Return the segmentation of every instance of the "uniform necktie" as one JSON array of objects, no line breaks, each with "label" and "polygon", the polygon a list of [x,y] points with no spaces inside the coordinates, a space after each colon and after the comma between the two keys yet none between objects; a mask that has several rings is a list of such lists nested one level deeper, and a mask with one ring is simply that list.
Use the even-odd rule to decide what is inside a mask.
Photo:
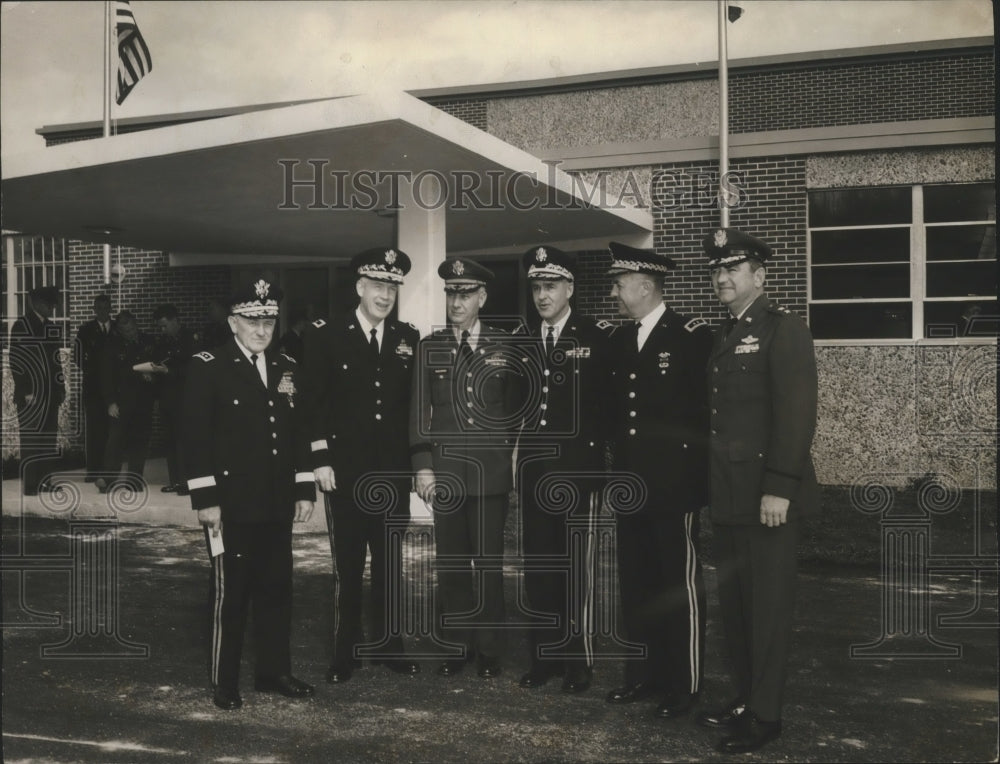
[{"label": "uniform necktie", "polygon": [[546,355],[550,357],[554,348],[555,342],[554,332],[555,328],[554,326],[549,326],[548,331],[545,342]]},{"label": "uniform necktie", "polygon": [[640,337],[642,326],[642,321],[636,321],[635,324],[636,346],[636,351],[641,351],[642,347],[643,341]]},{"label": "uniform necktie", "polygon": [[458,357],[460,363],[467,362],[473,356],[473,352],[469,343],[469,330],[463,330],[461,334],[461,341],[459,347]]},{"label": "uniform necktie", "polygon": [[253,366],[258,375],[265,387],[267,386],[266,376],[266,372],[262,370],[261,366],[258,365],[258,360],[259,356],[256,354],[251,354],[250,359]]},{"label": "uniform necktie", "polygon": [[730,315],[730,316],[725,323],[724,328],[724,332],[723,337],[726,338],[731,333],[738,323],[739,319]]},{"label": "uniform necktie", "polygon": [[369,344],[373,354],[376,359],[379,357],[379,347],[377,337],[377,331],[374,327],[370,331],[370,339]]}]

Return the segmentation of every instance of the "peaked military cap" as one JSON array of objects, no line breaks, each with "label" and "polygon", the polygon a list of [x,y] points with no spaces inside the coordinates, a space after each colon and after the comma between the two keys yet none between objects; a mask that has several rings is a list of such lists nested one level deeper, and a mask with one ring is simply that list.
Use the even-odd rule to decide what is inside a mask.
[{"label": "peaked military cap", "polygon": [[653,251],[635,248],[621,243],[612,241],[607,245],[612,258],[612,263],[607,275],[616,275],[624,273],[643,273],[651,275],[663,275],[677,266],[672,259],[664,255],[660,255]]},{"label": "peaked military cap", "polygon": [[703,240],[703,247],[709,259],[709,267],[713,268],[736,265],[752,258],[764,263],[771,255],[772,251],[769,245],[757,238],[742,232],[734,228],[721,228],[708,235]]},{"label": "peaked military cap", "polygon": [[570,281],[574,281],[574,263],[570,255],[556,248],[548,246],[538,246],[529,250],[523,255],[522,260],[528,280],[551,280],[564,279]]},{"label": "peaked military cap", "polygon": [[449,293],[466,293],[474,291],[481,287],[486,286],[494,277],[493,272],[473,260],[462,258],[450,258],[441,263],[438,269],[438,275],[445,280],[445,291]]},{"label": "peaked military cap", "polygon": [[55,286],[45,286],[43,287],[37,287],[29,291],[30,299],[44,302],[49,305],[54,306],[58,304],[60,295],[60,289]]},{"label": "peaked military cap", "polygon": [[357,275],[380,281],[401,284],[411,267],[410,258],[402,251],[394,248],[376,247],[361,252],[351,260],[350,267]]},{"label": "peaked military cap", "polygon": [[279,303],[284,293],[279,286],[271,285],[265,278],[258,278],[249,282],[236,291],[230,300],[230,314],[247,318],[262,318],[277,317]]}]

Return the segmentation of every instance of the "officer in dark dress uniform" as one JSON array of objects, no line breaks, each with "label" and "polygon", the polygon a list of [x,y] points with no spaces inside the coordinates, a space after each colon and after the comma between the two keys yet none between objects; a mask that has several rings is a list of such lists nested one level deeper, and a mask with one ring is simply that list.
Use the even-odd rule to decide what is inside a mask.
[{"label": "officer in dark dress uniform", "polygon": [[239,672],[246,616],[253,604],[256,664],[255,690],[297,698],[313,695],[313,687],[291,675],[290,640],[292,605],[292,522],[307,520],[313,509],[315,485],[309,462],[309,445],[299,420],[302,410],[296,398],[296,362],[266,349],[272,340],[281,290],[260,277],[233,296],[229,321],[233,337],[215,352],[202,351],[191,360],[185,391],[182,437],[185,470],[192,506],[205,529],[212,565],[212,604],[211,673],[215,705],[226,710],[240,708]]},{"label": "officer in dark dress uniform", "polygon": [[699,512],[708,500],[706,365],[712,338],[706,321],[679,315],[662,303],[663,276],[675,266],[669,258],[613,242],[609,246],[612,257],[613,295],[618,301],[620,314],[636,321],[617,329],[612,337],[612,390],[610,398],[615,472],[632,472],[642,480],[640,505],[632,512],[617,515],[618,561],[625,637],[646,647],[646,658],[626,661],[624,687],[612,691],[607,698],[611,703],[625,703],[656,695],[663,698],[655,714],[661,718],[674,718],[690,711],[700,690],[705,636],[705,593],[699,554]]},{"label": "officer in dark dress uniform", "polygon": [[[390,624],[399,622],[402,586],[402,534],[408,525],[411,478],[408,436],[410,395],[415,354],[420,335],[413,326],[390,318],[402,282],[411,265],[408,256],[398,249],[381,247],[364,251],[351,260],[359,302],[356,309],[334,321],[316,320],[305,333],[306,358],[301,377],[302,400],[308,413],[308,432],[317,484],[326,496],[327,521],[335,569],[336,610],[333,659],[326,678],[332,683],[346,682],[360,663],[362,645],[374,662],[406,675],[418,673],[420,665],[406,658],[401,634],[390,632]],[[371,551],[371,622],[366,645],[362,628],[362,587],[367,551]]]},{"label": "officer in dark dress uniform", "polygon": [[110,316],[111,302],[109,295],[99,294],[93,300],[94,319],[83,323],[78,331],[75,349],[76,356],[75,360],[82,373],[82,395],[85,420],[86,482],[95,482],[102,468],[109,427],[109,417],[101,389],[101,362],[104,348],[112,332],[113,322]]},{"label": "officer in dark dress uniform", "polygon": [[[152,417],[158,379],[154,369],[155,359],[154,341],[151,336],[139,331],[135,317],[130,311],[121,311],[117,316],[112,334],[104,348],[101,375],[102,393],[110,421],[104,457],[104,474],[95,481],[100,492],[106,492],[116,478],[124,460],[128,474],[124,482],[134,490],[143,490],[145,486],[142,479],[152,427]],[[136,365],[145,365],[146,371],[135,370]]]},{"label": "officer in dark dress uniform", "polygon": [[[529,632],[531,666],[519,682],[525,688],[544,686],[552,676],[563,676],[562,690],[571,693],[585,691],[591,685],[593,661],[593,589],[595,569],[594,527],[599,511],[604,468],[605,435],[597,412],[604,401],[608,365],[607,348],[612,325],[607,322],[596,323],[570,308],[574,287],[574,263],[569,255],[551,246],[537,246],[525,253],[523,263],[541,321],[529,326],[532,383],[529,388],[538,394],[526,407],[528,414],[519,439],[519,485],[525,589],[531,611],[558,619],[554,626],[532,628]],[[561,505],[562,486],[575,498],[570,507]]]},{"label": "officer in dark dress uniform", "polygon": [[504,529],[512,484],[512,454],[516,430],[521,420],[525,371],[521,353],[512,349],[509,334],[479,322],[479,312],[487,298],[487,286],[494,275],[488,269],[464,257],[445,260],[437,270],[444,281],[449,325],[420,341],[411,407],[410,445],[417,494],[433,509],[436,547],[438,609],[435,632],[438,641],[451,647],[453,657],[446,658],[437,670],[440,676],[454,676],[478,651],[478,674],[486,679],[500,675],[506,640],[503,577]]},{"label": "officer in dark dress uniform", "polygon": [[711,513],[721,615],[738,696],[724,708],[699,715],[699,724],[729,731],[718,747],[724,754],[754,751],[780,735],[782,697],[791,632],[796,574],[796,546],[802,519],[818,510],[818,487],[809,451],[816,424],[817,378],[812,337],[804,321],[770,301],[762,291],[771,249],[765,242],[734,229],[719,229],[704,239],[714,290],[731,315],[727,323],[716,332],[709,367],[711,394]]},{"label": "officer in dark dress uniform", "polygon": [[47,478],[50,470],[50,460],[59,456],[57,441],[59,408],[65,397],[65,383],[59,356],[62,340],[60,327],[50,320],[61,295],[57,287],[40,287],[29,291],[30,307],[14,323],[10,331],[9,359],[19,426],[19,448],[21,463],[22,493],[27,496],[37,495],[39,491],[50,490],[51,485]]},{"label": "officer in dark dress uniform", "polygon": [[179,437],[181,423],[184,385],[188,366],[195,348],[195,334],[181,324],[178,309],[172,304],[162,304],[155,309],[153,317],[159,328],[160,334],[155,353],[158,368],[163,377],[159,380],[159,404],[164,433],[169,483],[161,488],[162,492],[176,492],[179,496],[188,494],[179,463],[180,456]]}]

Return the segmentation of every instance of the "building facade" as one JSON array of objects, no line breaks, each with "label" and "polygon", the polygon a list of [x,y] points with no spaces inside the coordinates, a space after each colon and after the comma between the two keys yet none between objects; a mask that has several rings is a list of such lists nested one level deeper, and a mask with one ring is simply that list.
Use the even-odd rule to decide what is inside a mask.
[{"label": "building facade", "polygon": [[[808,320],[816,340],[820,382],[820,418],[813,452],[819,478],[825,484],[912,483],[929,474],[957,487],[996,487],[996,342],[995,63],[992,37],[729,62],[731,225],[768,240],[776,251],[768,266],[767,293]],[[718,225],[718,78],[714,66],[691,65],[508,85],[416,92],[411,95],[575,176],[588,180],[595,205],[643,207],[653,213],[652,245],[680,265],[668,280],[666,297],[675,310],[714,321],[723,316],[709,285],[700,239]],[[248,269],[263,268],[286,287],[288,305],[307,306],[315,317],[328,315],[352,295],[342,260],[220,256],[196,264],[164,253],[123,247],[113,252],[126,274],[120,285],[103,285],[101,245],[69,240],[59,281],[70,286],[64,311],[67,339],[88,316],[94,294],[110,290],[114,309],[130,308],[150,330],[152,309],[160,302],[175,302],[189,327],[203,323],[206,299],[224,294]],[[578,309],[598,319],[617,320],[606,276],[607,252],[596,248],[578,252],[581,273],[575,298]],[[530,304],[516,252],[493,249],[480,256],[501,278],[491,307],[499,314],[528,311]],[[11,236],[4,250],[8,321],[30,270],[13,254],[24,238]],[[95,137],[94,126],[40,129],[48,144]],[[77,445],[75,395],[71,395],[64,415],[67,446]],[[67,375],[72,391],[79,387],[72,368]],[[14,447],[5,427],[4,455]],[[166,123],[149,119],[134,130]]]}]

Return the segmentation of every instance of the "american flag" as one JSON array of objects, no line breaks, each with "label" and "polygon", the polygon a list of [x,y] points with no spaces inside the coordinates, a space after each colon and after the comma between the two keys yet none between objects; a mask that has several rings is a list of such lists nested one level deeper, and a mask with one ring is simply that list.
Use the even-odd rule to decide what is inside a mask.
[{"label": "american flag", "polygon": [[136,23],[129,3],[125,0],[115,0],[116,25],[119,57],[118,68],[116,104],[121,104],[141,78],[152,69],[152,61],[149,51]]}]

